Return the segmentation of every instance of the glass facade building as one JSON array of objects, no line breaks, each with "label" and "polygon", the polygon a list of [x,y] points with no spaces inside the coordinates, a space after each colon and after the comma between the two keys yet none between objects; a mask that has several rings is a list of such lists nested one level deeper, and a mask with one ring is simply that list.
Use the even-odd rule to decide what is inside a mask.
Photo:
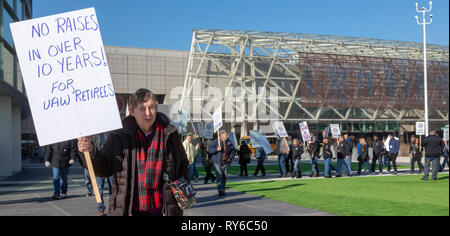
[{"label": "glass facade building", "polygon": [[[29,116],[29,110],[18,62],[16,54],[14,49],[14,45],[10,28],[10,23],[30,19],[32,18],[32,0],[0,0],[0,4],[3,8],[0,12],[0,39],[1,43],[0,50],[0,139],[0,176],[10,176],[21,171],[22,142],[21,131],[21,120]],[[37,144],[30,144],[30,147]]]}]

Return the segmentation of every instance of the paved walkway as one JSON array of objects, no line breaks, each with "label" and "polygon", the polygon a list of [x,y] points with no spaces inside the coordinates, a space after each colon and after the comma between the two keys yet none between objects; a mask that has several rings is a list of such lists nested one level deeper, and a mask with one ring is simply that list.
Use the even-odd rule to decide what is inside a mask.
[{"label": "paved walkway", "polygon": [[[70,169],[69,180],[69,198],[61,200],[52,200],[53,188],[51,170],[38,163],[25,163],[23,165],[23,171],[15,176],[0,180],[0,216],[89,216],[93,216],[97,215],[97,205],[94,197],[85,197],[86,192],[86,188],[84,184],[83,170],[78,164]],[[226,197],[220,198],[217,195],[216,184],[204,184],[194,183],[198,192],[196,205],[184,213],[188,216],[284,216],[300,215],[304,216],[331,215],[327,213],[322,212],[256,196],[228,189]],[[234,175],[229,176],[228,182],[243,181],[254,181],[285,180],[292,178],[278,178],[278,174],[269,174],[265,177],[242,177]],[[401,175],[409,173],[405,170],[400,172]],[[312,179],[305,176],[304,179]]]}]

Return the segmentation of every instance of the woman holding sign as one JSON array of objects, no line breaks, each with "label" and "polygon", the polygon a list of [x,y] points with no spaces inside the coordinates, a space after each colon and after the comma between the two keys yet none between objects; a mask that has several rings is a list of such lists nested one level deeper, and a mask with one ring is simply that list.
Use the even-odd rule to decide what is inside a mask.
[{"label": "woman holding sign", "polygon": [[97,177],[103,177],[114,176],[114,184],[110,199],[109,215],[116,216],[148,216],[153,215],[180,216],[184,213],[179,207],[170,187],[162,178],[163,174],[167,174],[172,181],[182,177],[188,180],[188,160],[181,141],[175,127],[171,125],[167,116],[157,112],[157,101],[151,92],[146,89],[138,89],[130,98],[128,103],[130,115],[123,120],[123,128],[111,133],[102,150],[96,150],[86,137],[78,140],[81,160],[85,162],[83,152],[88,151],[92,157],[92,163]]}]

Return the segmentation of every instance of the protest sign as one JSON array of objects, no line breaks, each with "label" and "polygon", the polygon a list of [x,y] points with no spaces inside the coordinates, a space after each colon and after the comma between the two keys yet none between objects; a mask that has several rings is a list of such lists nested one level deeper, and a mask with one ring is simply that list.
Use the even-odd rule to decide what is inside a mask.
[{"label": "protest sign", "polygon": [[311,141],[311,137],[308,126],[306,121],[304,122],[303,122],[299,124],[300,128],[300,129],[302,136],[304,142],[309,142]]},{"label": "protest sign", "polygon": [[445,128],[443,132],[443,140],[444,140],[448,141],[449,139],[449,128]]},{"label": "protest sign", "polygon": [[259,142],[259,136],[261,135],[259,131],[260,130],[251,130],[250,133],[251,140],[251,144],[252,148],[256,148],[261,147],[261,144]]},{"label": "protest sign", "polygon": [[287,131],[286,130],[283,124],[283,122],[274,122],[274,124],[276,128],[277,132],[280,138],[281,137],[288,137]]},{"label": "protest sign", "polygon": [[338,138],[341,134],[339,126],[339,124],[330,124],[331,131],[333,139],[334,138]]},{"label": "protest sign", "polygon": [[235,149],[239,149],[239,147],[236,136],[234,132],[230,132],[228,133],[229,139],[233,145]]},{"label": "protest sign", "polygon": [[11,31],[35,127],[38,139],[41,146],[122,128],[119,112],[100,31],[94,7],[81,10],[24,21],[15,22],[10,24]]},{"label": "protest sign", "polygon": [[[214,131],[214,132],[218,132],[217,133],[218,140],[220,140],[219,129],[223,126],[222,115],[222,106],[221,106],[213,113]],[[221,142],[218,142],[219,147],[220,149],[221,143]]]},{"label": "protest sign", "polygon": [[[100,32],[98,19],[94,8],[90,8],[81,10],[28,20],[11,23],[10,27],[32,115],[37,136],[41,146],[92,135],[122,128],[121,121],[114,90]],[[86,162],[91,178],[97,202],[101,201],[89,153],[85,151]]]},{"label": "protest sign", "polygon": [[264,150],[267,155],[273,152],[273,150],[269,142],[268,141],[266,136],[262,135],[261,135],[257,138],[259,138],[259,142],[261,146],[262,146]]},{"label": "protest sign", "polygon": [[206,124],[205,122],[204,131],[204,137],[208,139],[213,139],[214,133],[214,128],[213,123],[211,123],[207,122]]},{"label": "protest sign", "polygon": [[205,134],[203,122],[200,122],[197,124],[198,128],[198,133],[200,137],[205,137]]},{"label": "protest sign", "polygon": [[272,153],[273,151],[273,150],[269,142],[268,141],[266,136],[262,135],[260,130],[254,130],[250,131],[251,140],[251,144],[252,148],[257,148],[261,147],[263,148],[265,153],[268,154]]},{"label": "protest sign", "polygon": [[216,132],[221,128],[223,124],[222,119],[222,108],[221,106],[213,113],[214,125],[214,132]]},{"label": "protest sign", "polygon": [[425,122],[416,122],[416,135],[426,135],[425,132]]}]

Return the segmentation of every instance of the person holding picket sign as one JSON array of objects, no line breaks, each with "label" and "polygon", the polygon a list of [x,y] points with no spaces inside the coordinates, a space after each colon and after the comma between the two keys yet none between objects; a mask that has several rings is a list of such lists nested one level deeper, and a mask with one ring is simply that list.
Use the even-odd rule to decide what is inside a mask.
[{"label": "person holding picket sign", "polygon": [[234,159],[236,151],[232,143],[229,139],[228,132],[221,130],[219,135],[220,140],[216,139],[210,144],[208,151],[213,161],[214,166],[216,173],[218,196],[221,197],[225,196],[225,186],[229,168],[233,159]]},{"label": "person holding picket sign", "polygon": [[109,215],[114,216],[180,216],[184,214],[172,192],[169,184],[163,180],[163,175],[167,174],[172,182],[182,177],[189,181],[188,174],[188,166],[189,162],[176,128],[170,124],[169,118],[161,113],[157,112],[157,102],[152,92],[146,89],[138,89],[129,99],[128,103],[130,115],[123,120],[123,128],[112,132],[101,151],[95,149],[88,137],[78,139],[79,154],[82,161],[86,161],[83,152],[87,152],[91,155],[96,177],[103,177],[114,176],[114,184],[109,206]]}]

